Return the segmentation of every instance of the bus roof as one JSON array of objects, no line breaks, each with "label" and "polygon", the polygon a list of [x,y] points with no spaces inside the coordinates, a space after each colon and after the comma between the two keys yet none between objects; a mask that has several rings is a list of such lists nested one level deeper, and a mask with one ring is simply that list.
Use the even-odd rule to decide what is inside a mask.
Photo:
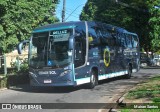
[{"label": "bus roof", "polygon": [[123,28],[115,26],[110,24],[106,24],[108,29],[112,30],[114,28],[115,31],[124,33],[133,35],[137,36],[137,34],[135,33],[130,32]]},{"label": "bus roof", "polygon": [[135,33],[131,33],[133,32],[124,31],[126,32],[122,32],[124,33],[136,36],[139,36]]},{"label": "bus roof", "polygon": [[[58,30],[70,28],[73,28],[77,26],[77,24],[84,24],[85,21],[73,21],[69,22],[59,23],[51,24],[39,27],[35,29],[34,29],[32,33],[36,33],[49,31],[54,30]],[[137,36],[137,34],[136,33],[132,33],[123,28],[119,27],[109,24],[101,23],[104,24],[105,24],[106,28],[106,29],[111,30],[113,29],[118,32],[129,34]],[[86,21],[89,22],[96,23],[97,24],[102,22],[92,21]]]},{"label": "bus roof", "polygon": [[73,28],[77,25],[76,24],[80,23],[84,23],[84,21],[78,21],[74,22],[69,22],[59,23],[51,24],[36,28],[37,29],[34,29],[32,33],[44,32],[54,30],[65,29],[69,28]]}]

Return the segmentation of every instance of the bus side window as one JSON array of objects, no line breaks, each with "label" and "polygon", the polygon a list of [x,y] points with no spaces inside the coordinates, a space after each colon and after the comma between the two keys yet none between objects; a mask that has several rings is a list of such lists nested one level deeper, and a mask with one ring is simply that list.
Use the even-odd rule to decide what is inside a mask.
[{"label": "bus side window", "polygon": [[131,35],[127,35],[126,40],[128,48],[132,48],[132,36]]},{"label": "bus side window", "polygon": [[122,34],[121,37],[121,46],[126,48],[127,47],[126,43],[125,39],[126,41],[125,37],[126,38],[125,34]]},{"label": "bus side window", "polygon": [[116,42],[116,41],[115,37],[110,33],[112,32],[110,32],[106,29],[102,29],[104,30],[101,30],[102,35],[101,40],[102,44],[109,46],[115,46]]},{"label": "bus side window", "polygon": [[117,46],[121,46],[121,41],[120,34],[118,32],[116,35],[116,44]]},{"label": "bus side window", "polygon": [[138,46],[138,40],[137,36],[133,36],[132,39],[133,48],[137,48]]},{"label": "bus side window", "polygon": [[99,38],[98,38],[94,28],[92,27],[90,27],[89,30],[89,36],[88,34],[89,38],[88,36],[89,42],[89,48],[92,48],[96,46],[100,43],[99,40]]}]

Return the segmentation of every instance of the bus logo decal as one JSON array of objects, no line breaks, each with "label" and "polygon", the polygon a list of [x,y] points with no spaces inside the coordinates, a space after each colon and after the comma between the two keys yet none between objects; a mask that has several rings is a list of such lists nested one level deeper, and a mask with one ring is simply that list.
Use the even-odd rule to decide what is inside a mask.
[{"label": "bus logo decal", "polygon": [[104,55],[103,53],[104,63],[107,68],[108,67],[110,63],[110,53],[108,48],[104,49]]},{"label": "bus logo decal", "polygon": [[49,74],[56,74],[56,72],[54,71],[49,71]]}]

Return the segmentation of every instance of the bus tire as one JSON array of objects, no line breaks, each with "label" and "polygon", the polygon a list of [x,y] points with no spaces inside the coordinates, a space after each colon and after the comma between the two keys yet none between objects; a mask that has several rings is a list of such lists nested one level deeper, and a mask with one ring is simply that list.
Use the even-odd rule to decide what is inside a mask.
[{"label": "bus tire", "polygon": [[89,86],[89,89],[93,89],[97,84],[98,86],[98,80],[96,76],[97,76],[96,71],[92,70],[90,78],[90,82],[88,86]]},{"label": "bus tire", "polygon": [[129,65],[127,71],[128,73],[125,75],[126,79],[130,79],[132,74],[132,69],[131,65]]}]

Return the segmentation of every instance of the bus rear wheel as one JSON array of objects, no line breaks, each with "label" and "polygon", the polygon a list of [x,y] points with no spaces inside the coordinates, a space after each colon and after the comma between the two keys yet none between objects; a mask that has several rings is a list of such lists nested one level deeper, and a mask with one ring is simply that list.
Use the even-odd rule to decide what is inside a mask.
[{"label": "bus rear wheel", "polygon": [[128,73],[124,76],[128,79],[130,79],[132,74],[132,69],[131,65],[129,65],[127,71]]},{"label": "bus rear wheel", "polygon": [[96,76],[96,72],[94,71],[92,71],[91,74],[90,78],[90,82],[88,86],[89,86],[89,89],[93,89],[97,84],[98,86],[98,80]]}]

